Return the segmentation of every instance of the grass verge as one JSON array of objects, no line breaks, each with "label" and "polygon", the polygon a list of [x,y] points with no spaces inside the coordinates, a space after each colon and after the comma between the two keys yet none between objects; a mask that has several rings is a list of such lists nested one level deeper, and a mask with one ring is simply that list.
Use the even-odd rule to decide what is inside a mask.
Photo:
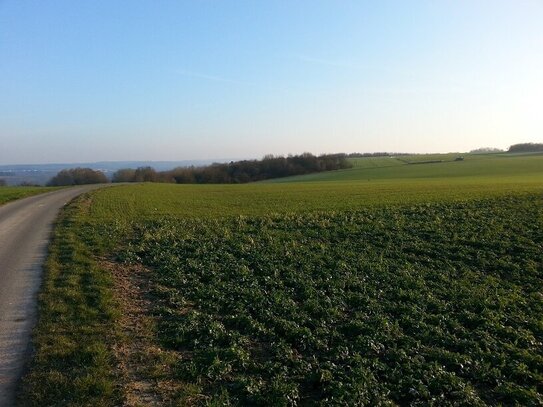
[{"label": "grass verge", "polygon": [[53,191],[60,188],[44,187],[0,187],[0,206],[11,201],[23,198],[30,196]]},{"label": "grass verge", "polygon": [[115,322],[118,317],[117,308],[111,292],[111,276],[101,271],[93,260],[88,247],[78,234],[81,214],[88,202],[88,197],[81,197],[62,211],[58,219],[45,268],[44,280],[39,299],[39,321],[33,336],[34,355],[27,375],[23,379],[19,402],[23,406],[81,405],[118,405],[121,399],[116,383],[115,363],[111,346],[117,335]]}]

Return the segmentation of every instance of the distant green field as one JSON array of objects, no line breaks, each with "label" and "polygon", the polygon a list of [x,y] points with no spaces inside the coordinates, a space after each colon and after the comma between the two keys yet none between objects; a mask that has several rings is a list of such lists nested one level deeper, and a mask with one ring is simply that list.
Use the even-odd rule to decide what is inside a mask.
[{"label": "distant green field", "polygon": [[[23,405],[91,405],[146,405],[146,401],[159,399],[166,405],[477,405],[537,405],[543,403],[543,297],[540,290],[543,285],[543,156],[474,155],[458,161],[429,164],[404,164],[413,161],[445,160],[444,156],[355,159],[353,169],[292,178],[287,182],[221,185],[131,184],[91,192],[69,206],[58,222],[41,299],[40,321],[34,337],[36,353],[22,392]],[[149,302],[149,309],[139,316],[145,335],[133,331],[135,319],[126,282],[104,265],[104,258],[133,277]],[[128,325],[123,317],[126,313],[133,316]],[[146,397],[138,399],[134,386]]]},{"label": "distant green field", "polygon": [[353,168],[361,169],[374,168],[379,168],[397,166],[405,164],[396,158],[392,157],[368,157],[366,158],[355,158],[348,160],[353,164]]},{"label": "distant green field", "polygon": [[216,218],[237,216],[262,215],[273,213],[296,213],[316,211],[349,211],[370,207],[437,202],[464,201],[518,194],[543,193],[543,178],[532,176],[520,180],[513,177],[493,178],[489,177],[465,178],[438,179],[397,181],[393,180],[384,180],[368,182],[353,181],[276,184],[205,185],[144,184],[120,186],[104,189],[99,192],[100,204],[90,206],[90,213],[93,219],[121,221],[179,217],[198,218]]},{"label": "distant green field", "polygon": [[[521,182],[530,179],[538,179],[543,180],[543,154],[492,154],[480,155],[442,154],[440,155],[424,155],[352,159],[354,167],[350,169],[276,179],[265,182],[269,183],[312,182],[327,181],[366,181],[441,178],[446,182],[451,178],[479,178],[486,183],[503,177],[517,179]],[[463,156],[464,161],[453,161],[458,156]],[[436,161],[441,160],[443,162],[433,163],[420,163],[426,161]]]},{"label": "distant green field", "polygon": [[51,191],[53,190],[53,188],[47,187],[0,187],[0,205],[11,201],[29,196]]}]

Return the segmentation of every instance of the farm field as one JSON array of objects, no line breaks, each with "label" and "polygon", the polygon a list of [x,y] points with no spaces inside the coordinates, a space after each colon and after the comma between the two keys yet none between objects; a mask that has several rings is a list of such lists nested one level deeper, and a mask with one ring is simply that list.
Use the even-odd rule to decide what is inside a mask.
[{"label": "farm field", "polygon": [[543,403],[543,297],[540,290],[543,283],[543,182],[539,164],[527,160],[505,177],[478,170],[479,162],[467,176],[400,179],[407,166],[397,165],[395,178],[367,182],[361,178],[335,182],[263,183],[243,185],[179,185],[147,184],[123,185],[90,193],[68,207],[57,225],[40,302],[42,311],[35,335],[36,354],[20,397],[23,405],[67,404],[142,405],[151,401],[167,405],[482,405],[535,405]]},{"label": "farm field", "polygon": [[[369,181],[442,178],[448,181],[452,178],[471,178],[494,182],[501,177],[518,179],[520,182],[524,179],[541,177],[543,170],[543,154],[502,154],[429,154],[409,156],[366,158],[352,158],[353,168],[349,169],[276,179],[264,182],[275,183],[304,182],[335,181],[352,181],[357,180],[371,182]],[[464,157],[463,161],[453,161],[459,156]]]},{"label": "farm field", "polygon": [[1,205],[14,200],[54,190],[53,188],[49,187],[0,187],[0,205]]}]

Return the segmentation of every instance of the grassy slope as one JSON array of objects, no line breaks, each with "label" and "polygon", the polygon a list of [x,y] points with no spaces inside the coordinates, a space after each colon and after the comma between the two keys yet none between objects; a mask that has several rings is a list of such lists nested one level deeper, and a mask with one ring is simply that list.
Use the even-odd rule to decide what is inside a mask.
[{"label": "grassy slope", "polygon": [[0,187],[0,205],[18,199],[42,193],[47,192],[54,190],[54,188],[48,187]]},{"label": "grassy slope", "polygon": [[[118,219],[173,217],[212,217],[266,214],[272,212],[296,212],[342,210],[353,210],[370,206],[409,204],[424,202],[460,201],[481,198],[543,191],[543,155],[518,156],[492,155],[469,156],[466,161],[431,164],[406,165],[393,158],[370,158],[356,159],[354,169],[275,180],[277,182],[239,185],[168,185],[160,184],[123,186],[101,192],[102,204],[91,208],[92,216],[109,218],[112,214]],[[406,157],[413,161],[437,157],[421,156]],[[368,181],[367,174],[371,174],[375,177]]]},{"label": "grassy slope", "polygon": [[[463,178],[491,183],[501,178],[514,182],[529,182],[541,180],[543,176],[543,154],[524,155],[489,154],[487,155],[464,155],[464,161],[452,161],[457,155],[425,155],[380,159],[366,158],[354,159],[354,167],[351,169],[277,179],[268,182],[278,183],[301,182],[337,181],[372,181],[416,179],[441,179],[445,182],[452,178]],[[441,163],[421,164],[414,165],[403,163],[399,159],[411,162],[417,162],[429,160],[445,160]]]}]

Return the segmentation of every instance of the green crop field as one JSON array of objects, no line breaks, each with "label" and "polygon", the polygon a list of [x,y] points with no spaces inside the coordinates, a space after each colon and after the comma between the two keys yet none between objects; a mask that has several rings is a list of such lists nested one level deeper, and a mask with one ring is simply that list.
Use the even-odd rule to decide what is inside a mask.
[{"label": "green crop field", "polygon": [[[68,207],[59,220],[47,265],[46,279],[40,296],[41,314],[35,337],[36,354],[22,388],[21,403],[25,405],[261,405],[538,405],[543,403],[543,178],[541,156],[495,156],[468,157],[460,162],[421,164],[386,163],[389,159],[371,159],[350,170],[304,177],[312,182],[264,183],[241,185],[176,185],[154,184],[124,185],[92,192]],[[381,174],[368,181],[367,173]]]},{"label": "green crop field", "polygon": [[54,190],[49,187],[0,187],[0,205],[7,203],[7,202],[22,198],[29,196],[38,194]]},{"label": "green crop field", "polygon": [[395,166],[403,165],[405,163],[394,157],[367,157],[365,158],[353,158],[349,160],[353,163],[353,168],[361,169],[368,168],[379,168]]},{"label": "green crop field", "polygon": [[[352,159],[353,168],[328,172],[270,180],[265,182],[274,183],[336,181],[350,181],[357,180],[370,182],[383,180],[428,179],[443,179],[445,183],[451,178],[469,178],[492,182],[502,177],[521,182],[530,179],[541,179],[543,172],[543,154],[527,154],[523,155],[507,154],[482,154],[478,155],[443,154],[439,155],[424,155],[370,158],[362,158]],[[464,161],[453,161],[460,156],[464,157]],[[437,162],[423,163],[426,161],[443,161]]]}]

